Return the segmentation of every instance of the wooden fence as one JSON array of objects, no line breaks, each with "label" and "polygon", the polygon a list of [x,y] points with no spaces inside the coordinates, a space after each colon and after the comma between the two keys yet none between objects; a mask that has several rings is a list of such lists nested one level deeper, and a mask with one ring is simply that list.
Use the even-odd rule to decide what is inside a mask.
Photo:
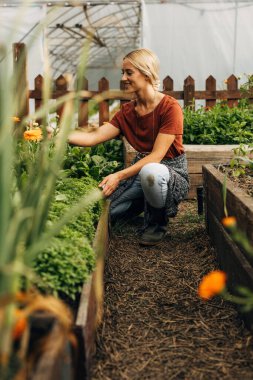
[{"label": "wooden fence", "polygon": [[[216,90],[216,81],[214,77],[210,75],[206,80],[205,90],[201,91],[195,89],[195,80],[189,75],[184,81],[183,91],[175,91],[173,85],[173,79],[168,75],[163,81],[163,93],[172,96],[178,100],[183,100],[184,107],[191,105],[194,107],[194,100],[204,100],[206,107],[213,107],[217,100],[227,100],[229,107],[236,106],[239,99],[243,96],[241,92],[238,88],[238,80],[236,76],[232,75],[227,79],[227,90]],[[39,108],[43,100],[42,90],[43,86],[43,77],[39,74],[34,81],[34,90],[29,90],[27,83],[27,57],[25,44],[21,43],[17,43],[13,45],[14,70],[14,75],[16,75],[16,91],[23,100],[19,102],[20,106],[16,116],[22,117],[29,113],[29,99],[34,99],[35,103],[35,109]],[[89,91],[87,78],[84,80],[82,89],[86,94],[80,98],[78,116],[78,122],[79,126],[87,125],[88,121],[88,101],[95,96],[106,92],[106,96],[99,104],[99,124],[109,120],[109,99],[120,100],[121,104],[131,99],[128,95],[123,92],[123,83],[120,81],[119,90],[110,93],[109,88],[109,81],[105,78],[101,78],[98,83],[98,91]],[[53,90],[51,94],[51,99],[56,99],[71,92],[68,88],[67,80],[62,75],[53,81]],[[60,107],[56,112],[61,116],[64,107]],[[253,92],[248,97],[253,103]]]}]

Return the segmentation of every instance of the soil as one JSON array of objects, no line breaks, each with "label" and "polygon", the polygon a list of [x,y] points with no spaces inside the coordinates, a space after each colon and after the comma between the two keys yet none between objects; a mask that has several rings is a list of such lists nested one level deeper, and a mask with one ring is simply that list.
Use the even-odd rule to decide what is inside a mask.
[{"label": "soil", "polygon": [[140,218],[131,223],[115,227],[113,231],[105,267],[105,290],[104,319],[97,335],[97,348],[91,378],[95,380],[151,380],[183,379],[187,380],[210,379],[241,379],[248,380],[253,378],[253,336],[244,326],[234,306],[218,297],[203,302],[198,296],[197,287],[203,275],[216,268],[215,252],[205,231],[204,218],[197,215],[197,205],[195,201],[184,201],[180,206],[180,211],[177,217],[171,220],[168,227],[168,236],[159,247],[148,248],[139,246],[137,229],[141,226]]},{"label": "soil", "polygon": [[228,178],[233,182],[239,187],[242,189],[248,194],[253,197],[253,170],[248,168],[245,169],[245,174],[238,176],[234,176],[233,174],[233,170],[228,167],[224,166],[219,167],[217,168],[224,173],[226,173],[228,174]]}]

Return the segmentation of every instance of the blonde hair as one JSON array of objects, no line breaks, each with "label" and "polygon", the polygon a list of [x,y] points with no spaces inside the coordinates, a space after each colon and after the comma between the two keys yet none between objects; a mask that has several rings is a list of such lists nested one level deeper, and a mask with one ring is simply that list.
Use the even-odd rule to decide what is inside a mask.
[{"label": "blonde hair", "polygon": [[160,65],[158,57],[150,50],[145,48],[140,48],[135,50],[134,50],[127,54],[123,59],[123,60],[127,59],[134,67],[138,69],[141,73],[149,78],[150,82],[154,88],[154,89],[158,90],[160,84],[159,73],[159,69]]}]

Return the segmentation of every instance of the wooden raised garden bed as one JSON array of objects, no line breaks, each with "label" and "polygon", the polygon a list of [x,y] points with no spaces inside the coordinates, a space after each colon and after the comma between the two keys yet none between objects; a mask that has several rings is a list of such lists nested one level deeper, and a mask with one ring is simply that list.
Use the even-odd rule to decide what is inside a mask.
[{"label": "wooden raised garden bed", "polygon": [[[248,256],[241,247],[234,242],[221,224],[221,220],[224,216],[224,208],[222,191],[224,179],[224,175],[212,165],[205,165],[203,168],[203,178],[205,197],[206,225],[212,242],[217,252],[217,258],[220,268],[226,272],[228,276],[228,286],[234,291],[238,285],[249,287],[253,292],[253,258]],[[237,187],[228,178],[226,183],[227,193],[227,199],[226,203],[228,215],[236,217],[239,229],[245,233],[250,243],[253,245],[253,198],[241,189]],[[249,327],[253,330],[253,312],[243,314],[243,317]]]},{"label": "wooden raised garden bed", "polygon": [[[190,178],[190,190],[188,195],[188,199],[196,198],[197,194],[196,193],[196,188],[203,185],[202,172],[202,166],[206,164],[224,163],[228,163],[233,156],[233,151],[231,150],[238,145],[185,145],[186,154],[188,162],[188,167]],[[125,166],[129,166],[136,153],[135,149],[124,139],[124,160]]]},{"label": "wooden raised garden bed", "polygon": [[85,380],[83,369],[83,365],[85,365],[85,370],[86,378],[88,379],[90,370],[91,358],[95,350],[95,334],[98,327],[102,320],[103,312],[104,286],[104,267],[105,257],[108,247],[109,238],[108,229],[109,201],[106,201],[98,224],[94,241],[94,250],[96,254],[96,266],[94,272],[93,272],[89,282],[84,284],[80,300],[75,326],[79,342],[79,358],[78,360],[76,380],[81,379]]},{"label": "wooden raised garden bed", "polygon": [[[51,380],[86,380],[90,378],[89,373],[91,357],[95,349],[95,338],[96,330],[102,320],[103,310],[104,283],[103,279],[104,273],[104,262],[105,256],[108,246],[108,226],[109,202],[106,201],[98,224],[94,241],[94,249],[96,256],[96,266],[88,282],[84,284],[81,295],[75,323],[73,327],[73,331],[77,339],[77,348],[73,349],[67,337],[66,338],[63,345],[60,350],[46,350],[39,359],[35,369],[30,380],[40,380],[44,379]],[[48,347],[53,347],[55,338],[57,340],[58,323],[49,315],[44,316],[47,329],[46,333],[50,332],[47,337],[49,343]],[[45,324],[42,316],[36,319],[35,326],[36,330],[40,330],[39,335],[45,335]]]}]

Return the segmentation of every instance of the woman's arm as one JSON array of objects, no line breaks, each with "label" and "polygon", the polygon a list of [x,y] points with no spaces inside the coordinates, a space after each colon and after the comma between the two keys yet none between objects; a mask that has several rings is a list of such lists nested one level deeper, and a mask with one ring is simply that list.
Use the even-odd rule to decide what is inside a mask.
[{"label": "woman's arm", "polygon": [[105,196],[109,196],[115,191],[118,186],[120,181],[128,178],[138,174],[142,167],[148,163],[155,162],[159,163],[164,157],[169,148],[175,139],[175,135],[172,135],[159,133],[156,139],[152,152],[148,155],[141,159],[133,165],[129,167],[108,176],[103,179],[103,181],[98,185],[103,188],[103,192]]},{"label": "woman's arm", "polygon": [[106,141],[112,139],[116,137],[120,134],[120,130],[108,122],[90,132],[80,131],[81,130],[71,132],[69,136],[68,137],[68,143],[79,146],[86,147],[93,146]]}]

